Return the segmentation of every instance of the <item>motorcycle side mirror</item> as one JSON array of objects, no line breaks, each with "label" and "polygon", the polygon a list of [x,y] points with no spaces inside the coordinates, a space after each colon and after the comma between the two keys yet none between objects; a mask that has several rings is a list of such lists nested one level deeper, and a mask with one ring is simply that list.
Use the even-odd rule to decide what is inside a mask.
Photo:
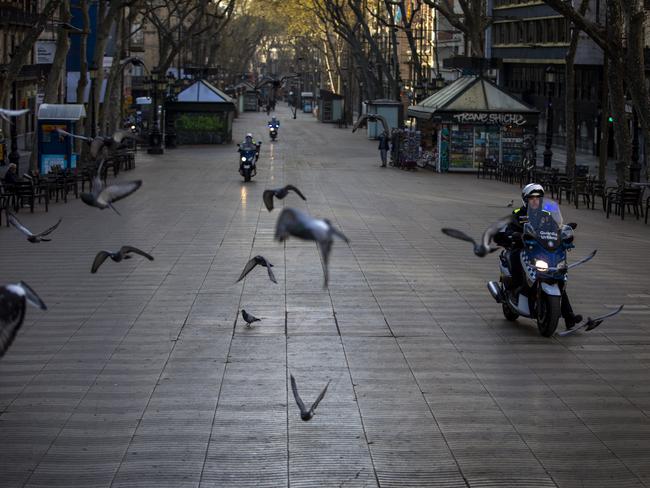
[{"label": "motorcycle side mirror", "polygon": [[571,223],[566,224],[574,230],[577,228],[577,223],[575,223],[571,222]]}]

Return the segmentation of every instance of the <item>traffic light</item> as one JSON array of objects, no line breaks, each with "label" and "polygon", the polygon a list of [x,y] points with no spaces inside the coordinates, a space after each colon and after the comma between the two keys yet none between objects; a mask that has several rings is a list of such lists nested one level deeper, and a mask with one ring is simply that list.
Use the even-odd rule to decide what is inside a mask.
[{"label": "traffic light", "polygon": [[614,120],[614,118],[610,115],[608,118],[608,123],[613,124]]}]

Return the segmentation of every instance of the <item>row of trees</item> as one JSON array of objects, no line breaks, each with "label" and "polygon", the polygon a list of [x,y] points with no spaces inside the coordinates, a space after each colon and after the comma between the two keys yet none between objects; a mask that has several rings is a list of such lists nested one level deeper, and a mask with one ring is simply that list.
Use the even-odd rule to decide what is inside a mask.
[{"label": "row of trees", "polygon": [[[233,15],[236,0],[110,0],[95,2],[91,0],[80,0],[73,5],[79,9],[82,22],[81,32],[75,32],[80,38],[80,53],[73,53],[80,59],[80,75],[76,91],[76,100],[85,100],[84,93],[90,93],[89,110],[97,114],[97,124],[100,132],[112,132],[119,122],[120,110],[120,95],[122,70],[128,65],[125,61],[131,39],[148,24],[154,28],[158,38],[158,54],[155,66],[162,74],[166,73],[183,48],[188,50],[193,63],[209,64],[214,57],[223,31]],[[64,65],[70,49],[70,38],[71,0],[48,0],[39,14],[37,22],[26,33],[12,57],[7,69],[0,71],[0,93],[3,106],[7,105],[11,85],[17,78],[21,68],[27,63],[36,42],[48,23],[55,17],[58,23],[57,41],[53,64],[46,82],[43,99],[47,103],[56,102]],[[103,60],[112,35],[115,55],[111,66],[105,70]],[[92,31],[95,39],[93,51],[88,53],[88,40]],[[104,78],[106,85],[103,104],[99,104],[101,88]],[[90,10],[96,8],[96,25],[91,25]],[[86,119],[86,133],[90,132],[90,118]],[[95,73],[93,77],[88,77],[92,67]]]}]

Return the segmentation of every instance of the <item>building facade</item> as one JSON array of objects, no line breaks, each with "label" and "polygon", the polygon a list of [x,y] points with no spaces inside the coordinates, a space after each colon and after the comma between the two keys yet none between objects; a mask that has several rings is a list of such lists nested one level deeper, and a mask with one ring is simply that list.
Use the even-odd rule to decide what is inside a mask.
[{"label": "building facade", "polygon": [[[545,134],[547,130],[546,116],[548,109],[553,110],[553,144],[564,145],[566,132],[565,111],[565,77],[566,57],[570,43],[571,33],[571,23],[544,3],[536,0],[491,0],[488,14],[495,19],[487,34],[487,57],[502,59],[502,67],[499,74],[499,84],[522,100],[540,111],[540,132]],[[583,33],[580,33],[575,61],[576,97],[576,145],[581,150],[596,153],[600,136],[599,131],[601,89],[603,77],[603,54],[601,49]],[[605,0],[592,0],[588,15],[597,22],[604,22]],[[548,83],[546,74],[549,69],[554,73],[554,82]]]}]

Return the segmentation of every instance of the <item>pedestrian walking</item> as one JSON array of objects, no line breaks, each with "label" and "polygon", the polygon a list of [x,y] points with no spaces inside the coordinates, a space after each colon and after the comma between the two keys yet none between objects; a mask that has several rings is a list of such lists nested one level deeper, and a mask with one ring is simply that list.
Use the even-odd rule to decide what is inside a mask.
[{"label": "pedestrian walking", "polygon": [[384,130],[379,137],[379,144],[378,148],[380,152],[381,162],[382,162],[381,167],[386,167],[387,163],[387,154],[390,148],[389,140],[390,141],[388,132]]}]

